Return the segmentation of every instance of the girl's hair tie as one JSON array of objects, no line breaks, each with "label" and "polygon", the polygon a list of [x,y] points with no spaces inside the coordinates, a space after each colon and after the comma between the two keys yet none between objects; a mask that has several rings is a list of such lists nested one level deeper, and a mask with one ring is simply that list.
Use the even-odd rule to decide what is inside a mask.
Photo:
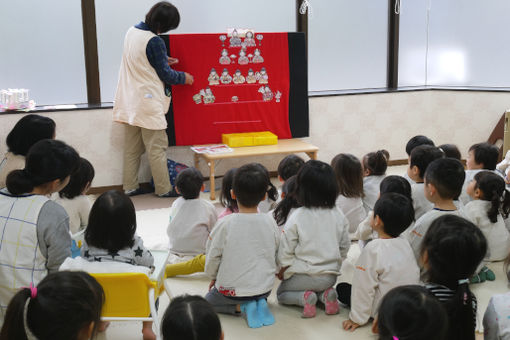
[{"label": "girl's hair tie", "polygon": [[399,340],[398,337],[394,336],[393,335],[393,340]]},{"label": "girl's hair tie", "polygon": [[37,296],[37,287],[32,284],[34,283],[30,283],[29,287],[21,287],[24,289],[30,289],[31,294],[30,297],[31,299],[35,299]]},{"label": "girl's hair tie", "polygon": [[462,280],[458,280],[458,285],[467,284],[469,283],[469,279],[460,279]]}]

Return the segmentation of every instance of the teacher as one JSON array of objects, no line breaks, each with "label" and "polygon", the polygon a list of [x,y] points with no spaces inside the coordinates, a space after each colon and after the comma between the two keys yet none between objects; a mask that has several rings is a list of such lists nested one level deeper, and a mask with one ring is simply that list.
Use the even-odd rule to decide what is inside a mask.
[{"label": "teacher", "polygon": [[168,139],[166,133],[167,124],[165,115],[168,111],[171,99],[170,85],[184,84],[193,85],[193,76],[187,73],[173,70],[170,66],[176,64],[179,60],[167,56],[166,47],[163,40],[157,35],[177,28],[180,22],[180,16],[177,8],[168,2],[163,1],[154,5],[146,15],[145,22],[141,22],[128,30],[125,37],[117,89],[114,102],[113,115],[114,121],[123,123],[125,140],[123,159],[123,188],[126,194],[132,196],[144,193],[138,184],[138,175],[141,155],[147,151],[151,171],[154,181],[156,195],[160,197],[174,197],[179,196],[171,186],[167,166],[166,150],[168,147]]}]

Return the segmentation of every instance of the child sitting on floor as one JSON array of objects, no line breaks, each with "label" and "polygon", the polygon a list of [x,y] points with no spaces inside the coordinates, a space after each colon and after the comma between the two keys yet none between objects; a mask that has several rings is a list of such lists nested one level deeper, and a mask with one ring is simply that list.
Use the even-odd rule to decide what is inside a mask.
[{"label": "child sitting on floor", "polygon": [[[380,194],[381,196],[386,193],[398,193],[408,198],[412,201],[411,192],[411,186],[407,180],[403,176],[391,175],[384,178],[380,185]],[[376,231],[374,231],[371,225],[373,217],[373,211],[370,211],[368,215],[359,225],[355,233],[354,238],[358,239],[360,248],[363,248],[370,240],[378,238],[378,235]]]},{"label": "child sitting on floor", "polygon": [[366,212],[367,213],[373,210],[374,205],[379,196],[379,185],[386,175],[387,165],[389,154],[387,150],[380,150],[376,152],[371,152],[365,155],[362,160],[363,172],[364,179],[363,180],[363,189],[364,193],[363,202]]},{"label": "child sitting on floor", "polygon": [[88,223],[89,214],[92,206],[92,203],[86,194],[90,186],[95,174],[92,164],[87,160],[83,158],[80,158],[80,162],[77,170],[71,174],[70,180],[66,187],[59,192],[59,196],[54,200],[58,203],[65,209],[69,216],[69,227],[71,234],[75,234],[85,229]]},{"label": "child sitting on floor", "polygon": [[490,171],[483,171],[477,173],[474,178],[467,187],[467,193],[473,200],[466,204],[464,210],[469,219],[479,228],[487,239],[488,247],[487,255],[477,271],[478,275],[476,275],[471,279],[471,283],[478,283],[487,280],[491,281],[495,280],[495,274],[484,265],[490,261],[500,261],[504,259],[508,256],[510,249],[510,235],[505,225],[503,218],[507,218],[510,210],[510,194],[505,188],[505,183],[502,177]]},{"label": "child sitting on floor", "polygon": [[232,188],[232,184],[235,172],[238,168],[232,168],[225,173],[222,179],[222,186],[219,200],[221,205],[226,209],[218,215],[218,219],[222,218],[233,213],[237,213],[238,209],[236,200],[232,198],[230,193]]},{"label": "child sitting on floor", "polygon": [[374,216],[372,220],[372,227],[378,233],[379,238],[372,241],[364,247],[356,264],[352,286],[347,283],[340,283],[336,288],[340,302],[352,306],[349,315],[349,319],[343,322],[343,329],[352,331],[368,322],[371,317],[375,317],[380,301],[388,291],[397,286],[419,283],[420,272],[411,248],[407,240],[399,235],[408,228],[414,218],[414,210],[411,201],[405,196],[395,193],[382,194],[374,208]]},{"label": "child sitting on floor", "polygon": [[427,340],[446,340],[446,334],[448,326],[447,315],[445,309],[425,287],[417,285],[407,285],[394,288],[387,293],[382,300],[378,313],[378,318],[374,321],[372,329],[374,333],[379,333],[379,340],[394,340],[398,339]]},{"label": "child sitting on floor", "polygon": [[448,331],[446,339],[451,340],[475,340],[475,332],[477,303],[476,298],[469,288],[469,278],[474,274],[476,269],[486,254],[487,248],[486,240],[482,232],[474,224],[462,217],[447,214],[434,219],[423,240],[420,252],[421,256],[420,260],[425,270],[425,277],[426,287],[446,308],[448,319]]},{"label": "child sitting on floor", "polygon": [[433,204],[425,197],[424,188],[424,175],[429,164],[436,159],[445,157],[443,151],[436,147],[428,145],[423,145],[416,147],[412,151],[409,160],[409,166],[407,170],[407,173],[410,179],[415,183],[411,185],[413,204],[415,211],[415,220],[417,220],[424,214],[433,208]]},{"label": "child sitting on floor", "polygon": [[[410,157],[411,153],[414,148],[417,147],[421,145],[428,145],[435,146],[434,142],[432,140],[425,136],[421,135],[418,135],[413,137],[407,142],[405,150],[408,156],[408,163],[409,165]],[[406,172],[403,176],[406,180],[408,180],[411,185],[415,183],[414,182],[408,175],[406,170]]]},{"label": "child sitting on floor", "polygon": [[205,254],[205,246],[210,233],[217,220],[217,215],[215,207],[208,201],[199,198],[200,192],[204,188],[202,175],[196,168],[186,168],[177,175],[175,186],[178,193],[182,195],[173,202],[167,232],[169,239],[169,251],[177,257],[188,256],[196,256],[201,254]]},{"label": "child sitting on floor", "polygon": [[273,288],[276,270],[276,253],[278,248],[280,233],[273,218],[267,214],[258,212],[258,204],[266,197],[270,182],[268,172],[261,164],[251,163],[238,168],[234,177],[232,193],[232,197],[237,200],[239,212],[225,217],[218,221],[207,242],[205,272],[211,278],[210,289],[206,296],[206,300],[211,303],[217,312],[238,315],[245,314],[249,327],[256,328],[273,324],[274,318],[268,307],[266,299]]},{"label": "child sitting on floor", "polygon": [[488,143],[485,142],[472,145],[469,149],[467,158],[466,159],[466,174],[461,194],[459,198],[461,202],[465,205],[473,199],[468,195],[466,190],[468,185],[477,173],[484,170],[488,170],[496,173],[504,178],[503,174],[496,170],[496,166],[498,162],[499,152],[497,147]]},{"label": "child sitting on floor", "polygon": [[271,213],[280,229],[283,230],[283,227],[290,216],[297,208],[301,207],[301,205],[298,201],[297,196],[297,176],[295,175],[287,179],[284,183],[282,187],[281,200],[277,205],[275,210]]},{"label": "child sitting on floor", "polygon": [[346,258],[350,245],[347,219],[335,205],[338,189],[333,169],[328,164],[314,160],[310,160],[302,167],[297,176],[297,193],[298,201],[303,205],[290,216],[285,225],[278,253],[278,262],[281,268],[278,277],[283,280],[278,289],[277,294],[278,301],[283,304],[303,306],[302,317],[309,318],[316,316],[316,304],[318,300],[324,305],[326,314],[330,315],[338,313],[339,309],[336,292],[333,287],[339,274],[342,261]]},{"label": "child sitting on floor", "polygon": [[210,304],[204,298],[197,296],[184,295],[173,298],[164,314],[162,321],[161,330],[163,340],[224,340],[224,335],[219,318]]},{"label": "child sitting on floor", "polygon": [[[100,195],[93,205],[89,217],[89,223],[85,232],[85,241],[81,249],[81,256],[86,260],[91,262],[95,261],[102,262],[112,261],[147,267],[154,268],[154,259],[151,253],[144,247],[142,239],[135,234],[136,230],[136,215],[134,205],[128,196],[120,191],[110,190]],[[144,321],[142,330],[143,340],[152,340],[157,338],[152,329],[152,321]]]},{"label": "child sitting on floor", "polygon": [[424,192],[427,199],[434,204],[433,209],[427,212],[416,221],[414,227],[410,228],[405,234],[409,241],[415,255],[416,260],[419,260],[422,240],[431,224],[436,218],[442,215],[449,214],[466,217],[465,213],[461,210],[458,210],[453,200],[460,195],[464,181],[464,168],[461,162],[452,158],[439,158],[430,163],[426,171],[424,179]]},{"label": "child sitting on floor", "polygon": [[363,205],[362,197],[364,197],[363,184],[363,171],[361,163],[354,155],[348,154],[338,154],[331,162],[331,166],[333,167],[336,177],[339,189],[339,194],[336,200],[336,206],[343,212],[349,223],[349,235],[352,238],[360,223],[366,218],[367,214]]}]

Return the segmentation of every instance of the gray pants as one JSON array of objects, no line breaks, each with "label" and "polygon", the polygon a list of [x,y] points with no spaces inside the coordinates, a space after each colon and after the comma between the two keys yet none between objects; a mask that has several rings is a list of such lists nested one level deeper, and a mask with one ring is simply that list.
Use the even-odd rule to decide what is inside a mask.
[{"label": "gray pants", "polygon": [[218,292],[218,290],[214,287],[206,294],[205,298],[213,307],[216,312],[219,313],[230,314],[234,315],[239,314],[236,310],[236,306],[249,301],[262,299],[262,298],[266,299],[270,294],[270,292],[261,295],[250,297],[228,297]]},{"label": "gray pants", "polygon": [[282,281],[277,291],[277,298],[279,303],[283,304],[304,306],[304,300],[303,296],[306,291],[315,291],[322,302],[322,293],[329,288],[333,287],[337,279],[337,275],[331,274],[316,275],[294,274],[292,277],[286,280]]}]

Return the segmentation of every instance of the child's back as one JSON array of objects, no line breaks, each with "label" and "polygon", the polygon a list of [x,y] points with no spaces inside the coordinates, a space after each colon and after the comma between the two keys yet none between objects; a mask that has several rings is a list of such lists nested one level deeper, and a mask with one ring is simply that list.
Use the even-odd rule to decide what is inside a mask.
[{"label": "child's back", "polygon": [[168,227],[167,232],[169,239],[169,248],[171,252],[177,255],[196,255],[205,253],[205,246],[209,235],[217,220],[217,213],[215,207],[209,202],[203,199],[198,198],[194,199],[185,199],[180,197],[173,203],[172,208],[177,211],[174,217],[172,217]]},{"label": "child's back", "polygon": [[205,253],[205,246],[209,235],[217,220],[217,213],[215,207],[209,202],[199,198],[200,191],[203,190],[203,178],[201,173],[195,168],[187,168],[179,173],[176,179],[176,190],[183,196],[173,201],[167,233],[169,238],[169,248],[171,252],[177,255],[197,255]]},{"label": "child's back", "polygon": [[211,233],[210,240],[207,245],[205,273],[216,278],[216,287],[220,293],[226,296],[236,296],[236,297],[261,295],[271,290],[273,286],[276,272],[276,263],[275,258],[278,247],[280,234],[273,218],[267,214],[259,213],[254,214],[242,213],[237,213],[225,217],[219,221]]},{"label": "child's back", "polygon": [[363,187],[364,193],[363,202],[367,213],[372,210],[379,196],[379,189],[381,181],[385,178],[386,174],[387,164],[389,157],[388,151],[384,150],[380,150],[376,152],[371,152],[364,156],[362,161],[364,178],[363,181]]},{"label": "child's back", "polygon": [[295,210],[288,220],[285,226],[278,257],[281,266],[291,266],[284,272],[284,278],[288,278],[295,273],[305,273],[311,275],[321,273],[326,273],[339,274],[341,259],[345,259],[350,246],[350,243],[347,231],[348,223],[346,219],[338,209],[324,209],[302,207]]}]

